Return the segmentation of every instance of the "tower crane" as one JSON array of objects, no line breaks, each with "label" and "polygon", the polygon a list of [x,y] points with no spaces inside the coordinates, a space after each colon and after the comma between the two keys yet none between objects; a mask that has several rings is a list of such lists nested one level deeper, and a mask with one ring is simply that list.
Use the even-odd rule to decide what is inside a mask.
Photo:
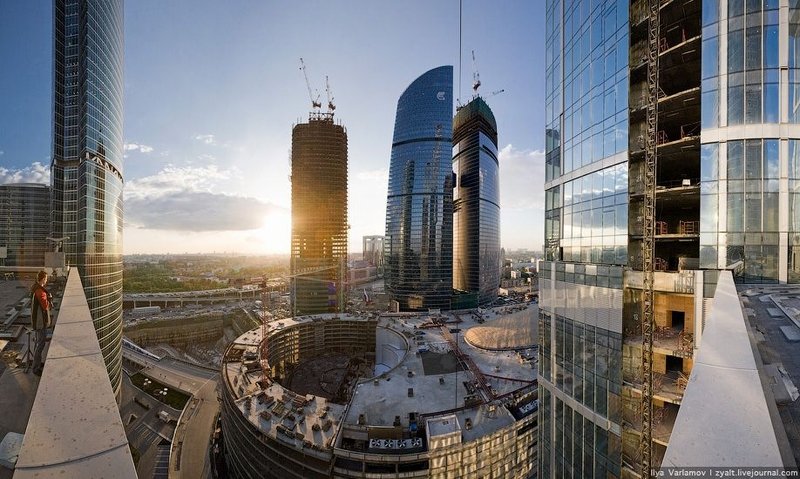
[{"label": "tower crane", "polygon": [[307,74],[306,67],[302,57],[300,59],[300,70],[302,70],[306,84],[308,92],[312,105],[312,109],[317,110],[321,107],[321,102],[319,101],[320,95],[318,91],[316,97],[314,97]]},{"label": "tower crane", "polygon": [[481,85],[479,74],[477,67],[475,53],[472,49],[472,55],[473,77],[473,83],[472,87],[473,91],[473,96],[478,96],[478,90]]},{"label": "tower crane", "polygon": [[332,114],[335,109],[334,98],[329,84],[329,80],[327,74],[325,77],[326,89],[326,93],[328,105],[328,112]]}]

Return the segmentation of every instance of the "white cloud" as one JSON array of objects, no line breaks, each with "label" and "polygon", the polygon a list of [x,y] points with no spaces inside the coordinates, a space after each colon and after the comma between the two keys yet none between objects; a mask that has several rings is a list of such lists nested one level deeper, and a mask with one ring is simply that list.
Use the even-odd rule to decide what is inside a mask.
[{"label": "white cloud", "polygon": [[126,222],[131,226],[145,229],[195,232],[210,231],[237,231],[258,229],[263,226],[264,218],[279,207],[255,198],[218,193],[222,183],[233,176],[238,176],[236,170],[221,170],[215,165],[196,167],[177,167],[169,165],[155,175],[129,181],[125,189],[125,200]]},{"label": "white cloud", "polygon": [[208,145],[216,145],[217,143],[215,137],[215,135],[211,134],[199,134],[194,137],[195,140],[200,141]]},{"label": "white cloud", "polygon": [[499,151],[501,208],[501,241],[504,247],[513,249],[517,248],[540,249],[542,244],[544,220],[544,152],[540,150],[517,149],[509,143]]},{"label": "white cloud", "polygon": [[4,151],[2,150],[0,150],[0,156],[4,155]]},{"label": "white cloud", "polygon": [[142,153],[148,154],[154,151],[153,147],[147,145],[134,143],[124,143],[124,151],[139,151]]},{"label": "white cloud", "polygon": [[501,208],[513,210],[531,210],[544,208],[544,150],[522,150],[514,148],[511,143],[499,150]]},{"label": "white cloud", "polygon": [[33,162],[31,165],[20,169],[12,169],[0,167],[0,184],[15,183],[39,183],[50,184],[50,168],[39,162]]}]

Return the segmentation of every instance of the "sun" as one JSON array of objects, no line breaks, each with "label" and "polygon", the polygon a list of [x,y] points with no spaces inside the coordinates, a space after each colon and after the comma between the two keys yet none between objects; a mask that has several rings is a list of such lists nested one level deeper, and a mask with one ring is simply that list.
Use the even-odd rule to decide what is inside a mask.
[{"label": "sun", "polygon": [[270,254],[279,253],[289,253],[290,249],[291,223],[291,216],[289,210],[275,208],[264,217],[263,226],[258,230],[264,240],[265,252]]}]

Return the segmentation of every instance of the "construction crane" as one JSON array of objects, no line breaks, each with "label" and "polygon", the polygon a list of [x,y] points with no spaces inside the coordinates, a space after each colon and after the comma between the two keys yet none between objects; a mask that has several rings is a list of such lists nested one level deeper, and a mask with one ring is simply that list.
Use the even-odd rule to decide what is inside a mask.
[{"label": "construction crane", "polygon": [[472,49],[472,55],[473,77],[473,83],[472,87],[473,91],[473,96],[478,96],[478,90],[481,85],[479,74],[477,67],[475,53]]},{"label": "construction crane", "polygon": [[300,70],[302,70],[306,84],[310,100],[311,100],[313,110],[319,110],[321,107],[321,102],[319,101],[320,95],[318,91],[316,97],[314,97],[307,74],[306,67],[304,63],[302,56],[300,59]]},{"label": "construction crane", "polygon": [[328,107],[328,113],[332,114],[336,107],[335,107],[333,95],[329,84],[329,80],[327,75],[325,76],[326,92]]},{"label": "construction crane", "polygon": [[490,98],[502,93],[506,90],[503,89],[499,89],[501,90],[496,90],[490,93],[486,98]]},{"label": "construction crane", "polygon": [[652,466],[653,392],[653,341],[654,319],[654,250],[657,155],[659,68],[660,0],[648,0],[647,77],[645,157],[644,174],[644,198],[643,223],[644,229],[642,249],[643,257],[642,345],[642,369],[643,373],[642,402],[642,435],[640,444],[641,476],[646,478],[651,477]]}]

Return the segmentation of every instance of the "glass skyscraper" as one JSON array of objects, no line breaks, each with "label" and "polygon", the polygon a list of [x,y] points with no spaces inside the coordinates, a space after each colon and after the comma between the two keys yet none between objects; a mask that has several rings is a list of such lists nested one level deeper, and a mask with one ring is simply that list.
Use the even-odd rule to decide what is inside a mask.
[{"label": "glass skyscraper", "polygon": [[453,195],[454,227],[453,250],[453,280],[455,289],[477,295],[477,304],[484,305],[496,300],[500,279],[500,217],[499,194],[499,168],[497,146],[497,125],[492,111],[481,97],[477,97],[459,109],[453,121],[453,169],[456,176]]},{"label": "glass skyscraper", "polygon": [[52,233],[54,237],[69,237],[63,244],[67,262],[79,270],[102,352],[114,390],[118,392],[121,384],[122,291],[123,171],[123,0],[54,0],[54,54],[53,157],[51,169],[52,193]]},{"label": "glass skyscraper", "polygon": [[[643,271],[645,138],[648,83],[648,0],[547,0],[546,7],[546,165],[545,260],[540,268],[539,367],[539,477],[625,477],[638,475],[644,455]],[[657,39],[658,68],[654,229],[653,371],[651,447],[653,467],[658,467],[666,451],[703,332],[703,324],[719,269],[731,269],[740,283],[800,283],[800,207],[800,166],[798,96],[800,81],[800,2],[769,0],[690,0],[683,2],[660,2],[660,33]]]},{"label": "glass skyscraper", "polygon": [[399,302],[401,310],[420,310],[430,308],[450,309],[452,291],[453,231],[453,187],[451,159],[453,104],[453,66],[442,66],[426,72],[409,85],[398,100],[390,164],[386,220],[385,257],[385,282],[387,291]]},{"label": "glass skyscraper", "polygon": [[50,233],[50,189],[46,184],[8,184],[0,185],[0,266],[21,266],[40,267],[45,265],[45,253],[48,249],[47,238]]}]

